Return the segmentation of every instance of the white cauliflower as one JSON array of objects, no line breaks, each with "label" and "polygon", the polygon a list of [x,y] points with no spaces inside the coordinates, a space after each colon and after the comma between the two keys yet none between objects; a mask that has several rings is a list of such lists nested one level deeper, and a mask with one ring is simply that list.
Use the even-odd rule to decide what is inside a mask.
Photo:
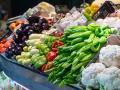
[{"label": "white cauliflower", "polygon": [[99,85],[96,79],[97,74],[98,74],[104,70],[105,68],[105,66],[101,63],[92,63],[91,65],[84,70],[83,69],[82,75],[82,79],[81,80],[83,85],[85,85],[87,87],[93,87],[97,89],[98,87],[99,89]]},{"label": "white cauliflower", "polygon": [[100,51],[99,57],[99,61],[104,64],[108,67],[113,66],[119,67],[120,65],[120,46],[116,45],[108,45],[105,47],[103,47]]},{"label": "white cauliflower", "polygon": [[119,69],[116,67],[109,67],[111,68],[107,68],[102,71],[102,72],[97,75],[97,79],[100,85],[102,85],[105,89],[106,90],[120,90],[120,69]]}]

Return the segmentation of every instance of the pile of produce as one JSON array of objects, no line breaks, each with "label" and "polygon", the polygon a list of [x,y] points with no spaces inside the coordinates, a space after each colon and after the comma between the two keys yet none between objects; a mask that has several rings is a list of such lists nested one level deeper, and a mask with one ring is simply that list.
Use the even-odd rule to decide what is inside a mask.
[{"label": "pile of produce", "polygon": [[[23,49],[24,45],[25,47],[25,42],[28,38],[30,34],[38,32],[36,33],[40,33],[44,30],[48,30],[50,27],[50,25],[49,25],[47,20],[44,18],[39,17],[35,16],[32,17],[28,18],[29,24],[21,24],[20,28],[16,30],[15,31],[13,38],[14,41],[11,46],[7,49],[6,54],[7,57],[11,57],[15,55],[19,55]],[[18,19],[16,22],[17,24]],[[11,28],[11,23],[10,26]]]},{"label": "pile of produce", "polygon": [[119,84],[120,82],[120,76],[119,78],[120,70],[119,68],[120,64],[120,46],[116,45],[106,45],[108,46],[104,47],[100,50],[99,59],[99,63],[94,63],[90,65],[90,66],[83,70],[82,75],[82,80],[81,78],[82,84],[86,86],[86,88],[93,89],[91,88],[102,90],[119,90],[120,88]]},{"label": "pile of produce", "polygon": [[[46,70],[51,68],[52,65],[52,61],[56,58],[57,54],[57,47],[62,46],[63,44],[63,43],[55,39],[57,39],[57,38],[53,36],[50,36],[42,34],[32,34],[28,37],[30,38],[26,41],[24,42],[26,42],[26,46],[23,47],[23,52],[22,50],[21,55],[17,55],[16,58],[17,61],[21,64],[25,65],[32,66],[36,69],[39,69],[41,71],[46,71]],[[49,65],[50,63],[51,65]]]},{"label": "pile of produce", "polygon": [[[76,8],[74,8],[68,13],[66,15],[62,14],[56,14],[55,8],[47,3],[43,2],[33,8],[28,10],[24,15],[26,19],[24,20],[17,20],[9,25],[9,29],[14,32],[11,34],[12,39],[7,40],[3,39],[0,43],[0,53],[5,52],[6,57],[14,59],[20,64],[27,66],[33,69],[38,70],[41,72],[45,72],[49,71],[48,80],[54,84],[61,86],[80,83],[86,87],[86,89],[115,90],[120,90],[119,82],[120,84],[119,76],[120,68],[119,70],[120,64],[120,46],[114,45],[107,45],[103,47],[106,43],[108,37],[112,34],[117,31],[115,28],[119,29],[120,28],[119,24],[120,20],[119,10],[116,15],[116,13],[114,13],[104,19],[99,19],[93,23],[88,24],[88,21],[93,21],[92,17],[99,8],[100,5],[96,3],[97,0],[90,6],[86,5],[85,9],[80,11]],[[97,63],[91,63],[96,55],[100,51],[99,55],[99,59]]]},{"label": "pile of produce", "polygon": [[113,33],[114,29],[115,28],[110,28],[110,27],[105,25],[101,27],[98,25],[93,23],[86,26],[74,26],[69,28],[65,30],[64,35],[60,40],[64,42],[64,46],[59,47],[58,50],[59,54],[55,59],[53,63],[54,63],[54,68],[50,74],[49,75],[49,81],[53,82],[55,84],[59,84],[61,86],[69,84],[73,84],[78,82],[77,79],[81,72],[92,59],[97,53],[100,49],[106,42],[107,37],[112,33]]},{"label": "pile of produce", "polygon": [[12,39],[7,40],[5,39],[4,39],[0,41],[0,53],[2,53],[6,51],[6,49],[10,47],[13,41]]}]

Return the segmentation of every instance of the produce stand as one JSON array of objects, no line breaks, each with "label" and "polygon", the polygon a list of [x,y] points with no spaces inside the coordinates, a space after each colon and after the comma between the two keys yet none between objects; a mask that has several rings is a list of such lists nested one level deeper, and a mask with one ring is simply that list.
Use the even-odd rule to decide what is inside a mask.
[{"label": "produce stand", "polygon": [[[103,82],[99,81],[99,79],[104,80],[103,78],[97,78],[105,75],[99,73],[105,73],[104,70],[110,69],[112,65],[117,67],[112,67],[113,71],[107,73],[111,74],[114,70],[119,71],[116,73],[112,73],[117,75],[120,70],[118,67],[120,65],[113,61],[120,62],[116,60],[119,59],[119,55],[120,46],[115,42],[119,42],[119,35],[117,36],[119,32],[120,27],[117,22],[120,22],[120,12],[114,13],[119,5],[115,6],[112,2],[107,1],[100,7],[93,3],[91,6],[87,5],[80,12],[79,9],[74,8],[68,13],[59,17],[59,13],[57,15],[54,9],[55,8],[44,2],[40,5],[39,5],[33,9],[30,9],[23,15],[8,19],[8,27],[11,31],[7,33],[2,37],[0,39],[0,70],[3,70],[5,74],[13,80],[31,90],[40,90],[38,89],[45,90],[84,90],[88,88],[97,90],[103,88],[103,90],[109,90],[110,87],[104,86]],[[44,8],[44,4],[49,6],[54,10],[51,12],[47,12],[41,15],[39,8],[43,6]],[[119,90],[118,87],[111,87],[116,89],[110,89],[112,90]],[[45,11],[49,10],[49,7],[47,7]],[[95,10],[91,13],[92,8]],[[113,15],[112,19],[107,19],[112,17],[110,16]],[[114,40],[114,44],[110,42]],[[106,78],[105,77],[106,81],[110,78]],[[8,33],[8,38],[6,37]],[[114,54],[114,56],[111,55]],[[108,61],[111,60],[111,62]],[[109,52],[112,51],[114,52]]]}]

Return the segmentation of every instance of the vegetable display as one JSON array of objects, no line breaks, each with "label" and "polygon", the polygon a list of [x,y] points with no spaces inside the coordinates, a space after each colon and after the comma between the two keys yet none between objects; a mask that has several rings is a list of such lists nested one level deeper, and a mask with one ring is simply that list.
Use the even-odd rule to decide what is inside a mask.
[{"label": "vegetable display", "polygon": [[119,90],[120,88],[119,84],[120,82],[120,78],[119,73],[120,75],[120,69],[116,67],[113,66],[111,67],[106,68],[104,65],[105,64],[99,63],[94,63],[92,64],[84,70],[83,69],[82,76],[82,84],[86,86],[86,90],[91,90],[95,89],[102,90]]},{"label": "vegetable display", "polygon": [[19,62],[21,64],[30,66],[30,65],[36,69],[38,69],[43,72],[49,69],[53,66],[52,63],[54,59],[55,59],[58,54],[58,52],[57,48],[60,46],[64,45],[64,43],[59,41],[60,40],[57,40],[58,37],[51,36],[42,34],[31,34],[29,37],[29,39],[25,41],[27,45],[23,47],[23,50],[20,55],[17,55],[16,58],[17,62]]},{"label": "vegetable display", "polygon": [[[31,69],[36,70],[42,73],[48,74],[48,79],[51,83],[56,84],[62,87],[66,85],[77,84],[81,84],[81,88],[88,90],[120,90],[120,68],[119,70],[120,64],[120,46],[116,45],[106,45],[110,43],[108,39],[111,34],[119,34],[120,24],[119,26],[120,19],[119,15],[119,11],[108,16],[104,19],[99,19],[95,21],[92,18],[99,9],[101,5],[100,5],[95,2],[100,0],[96,0],[90,6],[86,4],[84,7],[79,9],[74,7],[68,13],[64,14],[56,14],[54,7],[44,2],[40,4],[36,7],[32,9],[30,9],[23,15],[24,19],[19,19],[14,21],[7,27],[11,30],[12,34],[7,38],[0,41],[0,54],[2,53],[8,58],[12,60],[16,60],[18,63],[28,67]],[[96,59],[96,57],[99,53],[99,58]],[[97,62],[93,63],[93,62],[95,58]],[[117,38],[119,39],[119,35]],[[114,41],[114,39],[110,41]]]},{"label": "vegetable display", "polygon": [[74,26],[69,28],[65,30],[63,37],[61,39],[62,42],[64,42],[64,45],[58,48],[59,55],[56,57],[53,63],[54,63],[54,68],[50,74],[48,79],[55,84],[59,84],[61,86],[69,84],[73,84],[78,82],[77,79],[77,78],[80,74],[80,73],[92,59],[100,49],[106,42],[107,37],[112,33],[113,33],[114,30],[105,25],[101,27],[96,24],[92,23],[87,26]]}]

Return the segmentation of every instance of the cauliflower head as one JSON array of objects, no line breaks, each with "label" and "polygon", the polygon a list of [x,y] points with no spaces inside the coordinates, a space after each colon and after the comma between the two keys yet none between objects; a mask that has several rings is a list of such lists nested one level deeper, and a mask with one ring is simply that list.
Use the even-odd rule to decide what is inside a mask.
[{"label": "cauliflower head", "polygon": [[84,70],[83,69],[82,75],[82,79],[81,80],[82,84],[86,86],[87,87],[93,87],[97,89],[98,87],[99,89],[99,85],[96,79],[97,74],[98,74],[104,70],[105,68],[105,66],[101,63],[92,63],[91,65]]},{"label": "cauliflower head", "polygon": [[106,90],[120,90],[120,69],[119,69],[116,67],[109,67],[111,68],[107,68],[105,69],[97,75],[97,79],[100,85],[101,83],[102,87],[103,85]]},{"label": "cauliflower head", "polygon": [[100,51],[99,57],[99,61],[104,64],[108,67],[113,66],[119,67],[120,65],[120,46],[116,45],[108,45],[105,47],[103,47]]}]

